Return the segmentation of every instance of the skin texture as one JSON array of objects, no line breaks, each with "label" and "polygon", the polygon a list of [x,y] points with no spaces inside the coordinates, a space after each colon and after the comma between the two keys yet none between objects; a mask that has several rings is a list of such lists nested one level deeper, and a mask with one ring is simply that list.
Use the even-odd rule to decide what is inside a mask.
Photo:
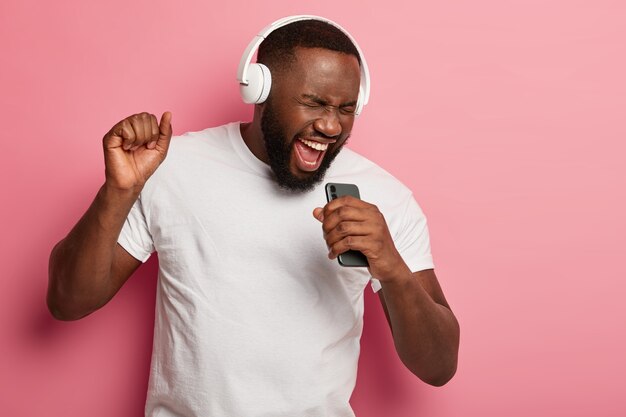
[{"label": "skin texture", "polygon": [[[147,180],[166,157],[172,133],[170,112],[165,112],[159,124],[154,115],[143,113],[131,116],[117,123],[103,138],[106,172],[106,179],[92,204],[70,233],[54,247],[50,257],[47,302],[52,315],[61,320],[79,319],[101,307],[111,299],[141,263],[125,251],[117,242],[123,223]],[[459,340],[459,326],[443,294],[433,270],[411,272],[396,249],[383,216],[375,205],[350,197],[341,197],[313,210],[314,217],[320,221],[331,259],[349,249],[361,250],[367,257],[372,275],[383,284],[379,296],[390,326],[398,355],[410,371],[429,384],[443,386],[456,372]],[[241,126],[241,132],[245,143],[257,158],[269,164],[267,140],[284,142],[285,156],[283,164],[291,183],[313,184],[322,179],[318,173],[305,169],[298,163],[293,144],[299,137],[330,145],[323,158],[331,158],[346,142],[352,129],[359,88],[360,69],[356,56],[317,48],[298,48],[296,52],[296,62],[287,69],[274,74],[269,106],[265,104],[256,105],[252,122]],[[293,190],[300,191],[308,188],[296,186]],[[273,122],[270,130],[267,119]],[[272,134],[268,139],[263,132]]]}]

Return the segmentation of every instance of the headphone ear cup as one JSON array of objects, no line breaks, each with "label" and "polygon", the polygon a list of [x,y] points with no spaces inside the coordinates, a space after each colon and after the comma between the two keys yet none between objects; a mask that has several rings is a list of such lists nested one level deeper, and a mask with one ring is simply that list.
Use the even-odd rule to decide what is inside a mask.
[{"label": "headphone ear cup", "polygon": [[250,104],[259,104],[264,102],[267,98],[271,89],[272,78],[269,68],[263,64],[255,63],[250,63],[247,72],[248,84],[240,84],[240,93],[244,102]]},{"label": "headphone ear cup", "polygon": [[364,94],[363,92],[363,88],[361,85],[359,88],[359,92],[356,105],[355,112],[355,116],[359,116],[364,106],[363,101]]}]

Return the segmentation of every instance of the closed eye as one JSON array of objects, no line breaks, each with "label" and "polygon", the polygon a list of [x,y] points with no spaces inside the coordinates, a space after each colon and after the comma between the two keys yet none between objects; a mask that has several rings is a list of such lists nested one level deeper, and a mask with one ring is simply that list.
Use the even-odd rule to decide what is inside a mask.
[{"label": "closed eye", "polygon": [[298,103],[307,107],[312,108],[325,108],[329,109],[334,108],[338,108],[341,113],[347,115],[354,115],[356,110],[356,101],[347,102],[342,104],[338,106],[334,106],[325,100],[317,96],[309,94],[304,94],[301,99],[296,99]]},{"label": "closed eye", "polygon": [[317,101],[311,100],[305,99],[307,100],[297,99],[295,100],[299,105],[311,108],[316,108],[323,107],[325,103],[321,103]]},{"label": "closed eye", "polygon": [[341,106],[340,108],[341,112],[348,115],[352,115],[355,114],[356,109],[356,105],[347,105],[345,106]]}]

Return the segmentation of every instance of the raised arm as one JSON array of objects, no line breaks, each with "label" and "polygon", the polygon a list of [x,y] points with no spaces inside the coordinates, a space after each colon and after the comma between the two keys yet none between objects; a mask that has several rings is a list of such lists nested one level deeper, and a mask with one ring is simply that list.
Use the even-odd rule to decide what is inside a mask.
[{"label": "raised arm", "polygon": [[171,123],[171,113],[165,112],[158,124],[156,116],[146,113],[136,114],[117,123],[103,138],[105,162],[105,182],[98,192],[92,204],[67,236],[55,245],[51,253],[49,263],[49,282],[47,296],[47,305],[53,316],[61,320],[74,320],[84,317],[107,303],[141,263],[125,251],[117,242],[121,229],[130,210],[146,182],[166,157],[172,134]]}]

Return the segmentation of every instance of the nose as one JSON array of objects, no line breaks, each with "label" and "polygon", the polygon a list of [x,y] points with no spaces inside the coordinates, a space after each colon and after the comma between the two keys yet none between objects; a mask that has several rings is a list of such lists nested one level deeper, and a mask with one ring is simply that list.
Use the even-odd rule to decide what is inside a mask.
[{"label": "nose", "polygon": [[328,109],[321,115],[316,119],[313,125],[316,131],[329,138],[338,137],[342,132],[342,127],[339,118],[335,109]]}]

